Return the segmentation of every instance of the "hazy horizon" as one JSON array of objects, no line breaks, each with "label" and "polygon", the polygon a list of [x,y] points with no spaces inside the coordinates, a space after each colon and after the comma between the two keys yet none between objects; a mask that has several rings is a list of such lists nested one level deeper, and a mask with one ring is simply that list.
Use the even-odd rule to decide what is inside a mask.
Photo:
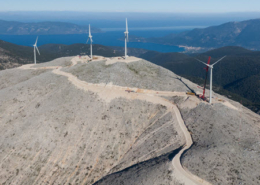
[{"label": "hazy horizon", "polygon": [[255,11],[259,11],[260,1],[258,0],[247,0],[245,3],[245,0],[220,0],[216,1],[202,0],[197,1],[191,0],[180,1],[174,0],[163,0],[159,1],[155,0],[143,1],[137,0],[127,1],[109,0],[111,1],[103,0],[90,1],[80,0],[73,1],[65,0],[50,0],[40,1],[28,0],[24,1],[16,0],[10,0],[8,1],[1,2],[0,10],[9,11],[9,10],[22,11],[66,11],[68,10],[73,11],[78,11],[113,12],[176,12],[174,13],[187,12],[209,13],[216,12],[243,12],[247,11],[251,12]]},{"label": "hazy horizon", "polygon": [[244,21],[244,20],[260,18],[260,12],[223,13],[157,13],[152,13],[144,12],[140,13],[128,12],[103,12],[65,11],[0,11],[0,19],[8,21],[32,22],[53,21],[68,22],[83,25],[91,24],[96,27],[103,28],[119,28],[124,27],[125,18],[128,18],[129,23],[130,27],[134,28],[145,27],[167,27],[182,26],[201,27],[212,26],[234,21]]}]

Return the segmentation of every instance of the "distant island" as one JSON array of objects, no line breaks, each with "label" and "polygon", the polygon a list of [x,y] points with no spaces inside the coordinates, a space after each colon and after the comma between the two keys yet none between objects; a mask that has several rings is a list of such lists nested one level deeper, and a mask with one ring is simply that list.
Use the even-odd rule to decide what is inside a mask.
[{"label": "distant island", "polygon": [[[70,23],[62,22],[43,22],[31,23],[27,23],[12,21],[8,21],[0,20],[0,34],[3,35],[52,35],[73,34],[84,34],[88,33],[88,25],[78,25]],[[97,28],[93,27],[91,29],[92,33],[102,32],[101,31],[101,30]]]}]

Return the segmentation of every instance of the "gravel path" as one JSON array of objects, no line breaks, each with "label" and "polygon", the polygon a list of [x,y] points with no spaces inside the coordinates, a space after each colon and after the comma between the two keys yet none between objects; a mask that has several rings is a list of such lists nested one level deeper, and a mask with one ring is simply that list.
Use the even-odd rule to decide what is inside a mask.
[{"label": "gravel path", "polygon": [[[106,86],[106,84],[94,84],[79,80],[78,78],[70,73],[65,72],[61,71],[61,67],[53,70],[54,74],[60,75],[68,77],[68,80],[78,88],[86,91],[90,91],[95,92],[104,100],[109,102],[114,99],[117,98],[135,99],[144,100],[156,104],[160,104],[166,106],[169,111],[176,116],[179,124],[185,136],[186,142],[185,146],[173,159],[172,163],[174,167],[174,176],[180,181],[185,184],[190,185],[197,185],[201,184],[205,185],[209,185],[211,184],[183,169],[183,168],[180,162],[180,158],[184,151],[188,150],[191,146],[193,142],[191,137],[185,125],[178,108],[176,106],[160,96],[186,96],[186,94],[181,92],[171,92],[157,91],[142,89],[139,90],[140,93],[126,93],[126,90],[134,91],[137,89],[130,89],[127,87],[123,87],[112,85]],[[112,89],[113,93],[109,93]],[[74,66],[77,63],[73,62]],[[131,59],[134,61],[136,60]]]}]

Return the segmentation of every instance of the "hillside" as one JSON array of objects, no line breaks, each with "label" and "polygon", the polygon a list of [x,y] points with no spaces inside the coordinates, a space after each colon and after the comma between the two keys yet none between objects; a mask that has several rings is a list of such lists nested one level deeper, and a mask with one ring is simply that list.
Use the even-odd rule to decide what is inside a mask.
[{"label": "hillside", "polygon": [[[248,49],[255,50],[260,50],[260,19],[254,19],[245,21],[237,22],[229,22],[221,25],[204,28],[198,28],[188,31],[182,32],[178,34],[174,33],[163,37],[157,38],[147,38],[149,39],[141,38],[136,38],[142,42],[151,42],[163,44],[168,45],[172,45],[185,46],[188,52],[198,52],[216,48],[227,46],[240,46]],[[131,39],[129,40],[135,42],[137,39]]]},{"label": "hillside", "polygon": [[[74,44],[70,45],[56,44],[46,44],[48,45],[43,45],[38,48],[41,49],[46,52],[53,54],[60,57],[70,56],[79,55],[89,55],[90,53],[90,48],[89,44]],[[122,55],[122,53],[107,46],[105,46],[97,44],[93,44],[93,48],[92,48],[94,56],[95,55],[99,55],[107,57],[110,57]]]},{"label": "hillside", "polygon": [[[70,23],[60,22],[46,22],[28,23],[9,21],[0,20],[0,26],[1,24],[0,30],[0,34],[3,35],[55,35],[60,34],[58,35],[65,34],[84,34],[88,33],[88,26],[82,26]],[[92,33],[99,32],[101,32],[101,30],[97,28],[91,28]]]},{"label": "hillside", "polygon": [[154,51],[149,51],[145,53],[140,55],[140,58],[143,58],[154,63],[158,65],[160,65],[167,61],[168,64],[169,60],[171,62],[177,62],[181,60],[189,59],[190,57],[188,55],[181,53],[162,53]]},{"label": "hillside", "polygon": [[[3,41],[0,40],[0,70],[16,67],[21,66],[19,65],[33,63],[33,58],[34,56],[33,51],[33,47],[30,47],[17,45]],[[50,61],[56,58],[69,56],[85,54],[89,54],[89,45],[83,44],[64,45],[60,44],[46,44],[48,45],[43,45],[39,47],[39,48],[41,55],[37,55],[37,62],[40,63]],[[100,55],[108,57],[117,56],[123,54],[118,51],[105,46],[94,44],[93,47],[93,53],[96,55]]]},{"label": "hillside", "polygon": [[[140,48],[134,48],[128,47],[127,50],[129,56],[133,56],[138,57],[143,54],[149,51],[149,50],[144,49]],[[123,53],[123,55],[125,51],[125,47],[113,46],[109,46],[110,48],[115,50],[120,53]]]},{"label": "hillside", "polygon": [[89,62],[88,56],[59,58],[52,61],[35,65],[31,64],[12,69],[0,71],[0,138],[0,184],[72,184],[105,185],[109,184],[118,185],[156,185],[160,184],[169,185],[190,185],[245,184],[256,185],[260,183],[260,177],[258,171],[260,167],[259,159],[260,147],[259,149],[260,116],[256,114],[234,101],[214,93],[213,105],[203,101],[196,96],[185,94],[191,90],[201,93],[197,85],[177,75],[166,69],[139,58],[130,57],[125,60],[120,57],[107,58],[100,56]]},{"label": "hillside", "polygon": [[196,83],[199,83],[202,87],[204,82],[205,76],[205,72],[203,64],[196,61],[195,58],[206,61],[210,55],[212,58],[211,64],[212,63],[223,56],[227,54],[227,57],[217,65],[214,66],[213,77],[213,85],[214,90],[220,93],[228,96],[233,99],[237,101],[242,101],[244,105],[250,108],[256,112],[260,111],[260,84],[258,80],[260,73],[260,52],[252,51],[239,47],[224,47],[218,49],[212,50],[205,53],[194,56],[188,56],[183,54],[169,53],[147,53],[140,56],[142,58],[149,60],[154,63],[162,66],[172,71],[177,74],[189,79]]}]

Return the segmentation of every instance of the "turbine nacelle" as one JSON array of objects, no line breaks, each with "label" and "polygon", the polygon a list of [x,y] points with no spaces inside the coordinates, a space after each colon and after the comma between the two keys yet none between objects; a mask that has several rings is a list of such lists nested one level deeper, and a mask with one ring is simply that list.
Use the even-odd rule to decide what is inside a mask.
[{"label": "turbine nacelle", "polygon": [[93,42],[92,38],[90,24],[89,26],[89,34],[87,42],[87,44],[90,39],[91,43]]},{"label": "turbine nacelle", "polygon": [[127,40],[128,42],[128,36],[129,32],[127,30],[125,33],[124,31],[125,37]]},{"label": "turbine nacelle", "polygon": [[34,50],[35,48],[40,56],[40,53],[37,46],[38,38],[38,36],[34,45],[33,44],[34,48]]},{"label": "turbine nacelle", "polygon": [[213,68],[213,66],[225,58],[227,56],[224,56],[221,58],[213,64],[211,64],[211,65],[204,62],[196,58],[195,59],[200,62],[211,68]]}]

